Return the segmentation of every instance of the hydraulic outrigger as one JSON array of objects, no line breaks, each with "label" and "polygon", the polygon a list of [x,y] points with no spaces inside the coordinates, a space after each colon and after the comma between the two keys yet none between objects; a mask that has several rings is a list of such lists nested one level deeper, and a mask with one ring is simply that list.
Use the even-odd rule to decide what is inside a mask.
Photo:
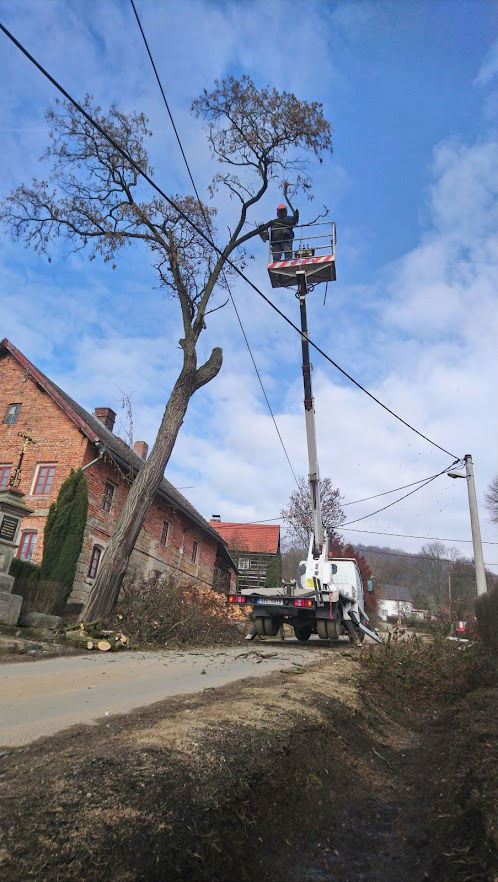
[{"label": "hydraulic outrigger", "polygon": [[303,386],[309,470],[308,475],[312,515],[312,529],[307,560],[301,562],[299,579],[283,585],[270,588],[246,589],[235,595],[229,595],[229,602],[253,606],[256,633],[273,637],[284,620],[292,625],[298,640],[306,640],[315,632],[322,639],[338,640],[344,631],[354,643],[361,642],[366,634],[377,642],[383,642],[365,614],[363,585],[356,560],[333,557],[329,547],[329,537],[323,526],[321,511],[320,484],[310,360],[306,302],[309,278],[312,285],[335,280],[335,223],[312,225],[311,229],[326,226],[329,233],[313,235],[303,233],[304,227],[295,227],[300,233],[299,244],[291,259],[269,262],[268,270],[272,287],[286,287],[298,285],[297,295],[300,308]]}]

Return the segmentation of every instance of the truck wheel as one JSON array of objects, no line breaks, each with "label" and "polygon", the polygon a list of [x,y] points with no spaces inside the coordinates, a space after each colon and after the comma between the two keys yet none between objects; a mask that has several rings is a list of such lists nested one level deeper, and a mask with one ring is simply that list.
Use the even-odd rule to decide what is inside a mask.
[{"label": "truck wheel", "polygon": [[317,619],[317,631],[318,635],[321,640],[328,640],[329,638],[327,627],[327,619]]},{"label": "truck wheel", "polygon": [[298,627],[294,627],[295,636],[298,641],[304,642],[310,639],[311,633],[311,628],[308,626],[302,626]]},{"label": "truck wheel", "polygon": [[328,636],[333,641],[338,641],[340,637],[342,624],[342,616],[340,610],[336,610],[336,618],[326,620]]},{"label": "truck wheel", "polygon": [[276,636],[280,624],[269,616],[257,616],[255,622],[256,630],[259,636]]}]

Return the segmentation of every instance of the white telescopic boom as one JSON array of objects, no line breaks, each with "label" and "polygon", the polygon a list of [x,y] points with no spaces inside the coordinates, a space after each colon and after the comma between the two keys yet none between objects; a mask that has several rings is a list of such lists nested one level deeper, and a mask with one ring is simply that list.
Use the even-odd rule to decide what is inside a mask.
[{"label": "white telescopic boom", "polygon": [[311,374],[312,369],[309,354],[309,344],[306,307],[307,286],[305,272],[298,273],[300,313],[301,320],[302,368],[303,374],[305,415],[309,469],[309,483],[312,513],[313,535],[313,556],[317,559],[320,555],[324,539],[321,510],[319,469],[318,464],[316,436],[314,404],[312,393]]}]

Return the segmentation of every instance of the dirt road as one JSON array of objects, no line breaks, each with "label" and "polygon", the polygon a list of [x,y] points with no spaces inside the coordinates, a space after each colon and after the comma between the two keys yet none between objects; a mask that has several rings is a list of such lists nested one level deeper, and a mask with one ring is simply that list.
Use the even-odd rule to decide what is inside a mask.
[{"label": "dirt road", "polygon": [[189,694],[216,687],[250,676],[262,676],[278,670],[309,664],[327,656],[327,650],[312,642],[304,647],[296,641],[247,643],[241,646],[189,651],[140,652],[115,654],[88,654],[80,656],[54,658],[30,663],[13,663],[0,667],[0,746],[23,746],[42,736],[52,735],[77,723],[91,723],[104,716],[127,712],[179,694]]},{"label": "dirt road", "polygon": [[[261,882],[494,882],[498,868],[489,850],[496,833],[491,757],[495,755],[497,693],[482,678],[454,704],[428,708],[400,689],[395,662],[386,675],[395,682],[395,701],[384,699],[385,687],[361,689],[365,655],[346,644],[323,651],[318,645],[283,647],[274,643],[256,647],[269,659],[244,669],[268,674],[163,700],[130,713],[101,718],[95,725],[80,725],[28,745],[0,750],[0,875],[5,882],[102,882]],[[95,673],[116,667],[95,657]],[[47,662],[23,665],[23,670],[42,671]],[[294,666],[297,659],[318,661],[316,665]],[[225,667],[248,659],[234,659],[231,649]],[[230,675],[211,667],[212,677]],[[207,671],[210,659],[201,653]],[[388,653],[381,662],[389,666]]]}]

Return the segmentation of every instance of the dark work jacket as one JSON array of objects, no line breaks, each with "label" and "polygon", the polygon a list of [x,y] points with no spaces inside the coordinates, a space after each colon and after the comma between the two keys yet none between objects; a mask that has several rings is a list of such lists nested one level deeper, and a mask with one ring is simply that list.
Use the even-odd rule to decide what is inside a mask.
[{"label": "dark work jacket", "polygon": [[[272,239],[273,242],[288,241],[294,239],[294,234],[293,227],[299,223],[299,211],[295,210],[294,214],[289,217],[277,217],[271,221]],[[263,241],[268,241],[269,235],[268,231],[266,230],[260,234]]]}]

